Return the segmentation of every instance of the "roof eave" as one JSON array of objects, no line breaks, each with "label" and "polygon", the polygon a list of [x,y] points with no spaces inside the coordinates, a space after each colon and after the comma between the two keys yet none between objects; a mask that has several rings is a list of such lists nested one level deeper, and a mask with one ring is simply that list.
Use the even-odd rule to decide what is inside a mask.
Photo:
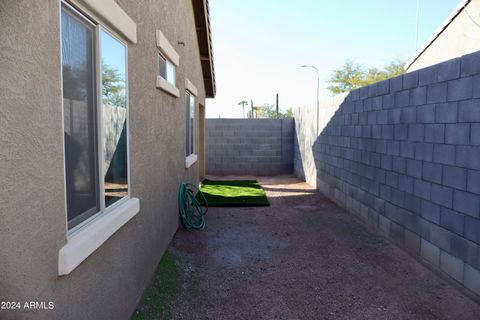
[{"label": "roof eave", "polygon": [[194,12],[198,43],[199,43],[200,57],[200,61],[202,69],[205,88],[205,93],[207,98],[214,98],[216,93],[216,89],[214,67],[211,33],[210,20],[209,7],[208,0],[192,0]]},{"label": "roof eave", "polygon": [[415,54],[406,64],[406,70],[408,70],[415,62],[428,48],[441,34],[450,24],[472,0],[462,0],[457,6],[444,21],[440,26],[418,51]]}]

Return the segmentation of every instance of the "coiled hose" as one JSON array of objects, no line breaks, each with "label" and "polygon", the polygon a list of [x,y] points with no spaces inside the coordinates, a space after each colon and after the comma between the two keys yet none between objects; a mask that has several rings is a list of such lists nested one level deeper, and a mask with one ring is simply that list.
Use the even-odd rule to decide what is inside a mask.
[{"label": "coiled hose", "polygon": [[[206,199],[202,192],[198,189],[195,185],[187,183],[181,183],[179,189],[178,199],[179,213],[180,219],[182,226],[186,229],[203,229],[205,225],[205,216],[208,210],[208,204]],[[199,193],[203,199],[205,204],[205,209],[203,209],[199,201],[197,199],[195,194]]]}]

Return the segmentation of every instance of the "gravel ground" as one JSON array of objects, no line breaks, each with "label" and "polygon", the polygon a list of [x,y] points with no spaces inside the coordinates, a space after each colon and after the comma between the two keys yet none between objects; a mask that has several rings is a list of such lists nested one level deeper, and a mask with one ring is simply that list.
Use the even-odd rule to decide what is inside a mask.
[{"label": "gravel ground", "polygon": [[206,228],[201,231],[187,231],[180,229],[169,248],[169,253],[175,257],[181,280],[175,293],[168,302],[169,316],[175,319],[456,319],[480,319],[480,306],[439,278],[404,252],[370,231],[353,217],[306,184],[290,176],[260,179],[271,203],[271,207],[229,208],[212,208],[208,211]]}]

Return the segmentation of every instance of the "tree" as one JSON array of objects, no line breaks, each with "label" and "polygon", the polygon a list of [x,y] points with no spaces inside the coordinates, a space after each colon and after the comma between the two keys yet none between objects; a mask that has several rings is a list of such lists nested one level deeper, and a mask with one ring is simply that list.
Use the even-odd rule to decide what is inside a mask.
[{"label": "tree", "polygon": [[365,77],[365,71],[363,67],[348,60],[341,69],[334,70],[329,82],[333,84],[327,88],[333,93],[336,94],[343,92],[347,92],[358,87],[362,86],[362,82]]},{"label": "tree", "polygon": [[406,71],[405,66],[405,62],[404,62],[400,60],[394,60],[396,61],[391,61],[389,65],[387,65],[384,69],[389,75],[391,77],[395,77],[404,74]]},{"label": "tree", "polygon": [[334,71],[329,81],[332,85],[327,88],[333,93],[337,94],[350,91],[354,89],[388,79],[405,73],[405,63],[401,61],[397,60],[391,62],[381,70],[374,67],[367,69],[359,64],[355,64],[348,60],[343,67]]},{"label": "tree", "polygon": [[245,110],[244,108],[246,104],[247,106],[248,102],[244,100],[241,101],[237,104],[240,105],[241,105],[243,110],[243,118],[245,118]]},{"label": "tree", "polygon": [[276,110],[275,105],[265,104],[261,106],[254,107],[255,110],[256,118],[265,119],[281,119],[293,117],[293,113],[292,108],[288,108],[287,110],[283,112],[279,110],[278,116]]},{"label": "tree", "polygon": [[119,107],[126,108],[125,83],[124,78],[122,74],[116,69],[102,62],[102,102],[109,105]]},{"label": "tree", "polygon": [[291,107],[287,109],[283,114],[285,118],[293,118],[293,111]]}]

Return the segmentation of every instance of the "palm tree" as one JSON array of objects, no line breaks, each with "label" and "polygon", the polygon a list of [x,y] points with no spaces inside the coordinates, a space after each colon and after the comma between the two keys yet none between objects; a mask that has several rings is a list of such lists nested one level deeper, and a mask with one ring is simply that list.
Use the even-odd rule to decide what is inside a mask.
[{"label": "palm tree", "polygon": [[239,102],[238,105],[241,105],[243,110],[243,118],[245,118],[245,112],[244,107],[247,103],[248,105],[248,102],[243,100],[244,101]]}]

